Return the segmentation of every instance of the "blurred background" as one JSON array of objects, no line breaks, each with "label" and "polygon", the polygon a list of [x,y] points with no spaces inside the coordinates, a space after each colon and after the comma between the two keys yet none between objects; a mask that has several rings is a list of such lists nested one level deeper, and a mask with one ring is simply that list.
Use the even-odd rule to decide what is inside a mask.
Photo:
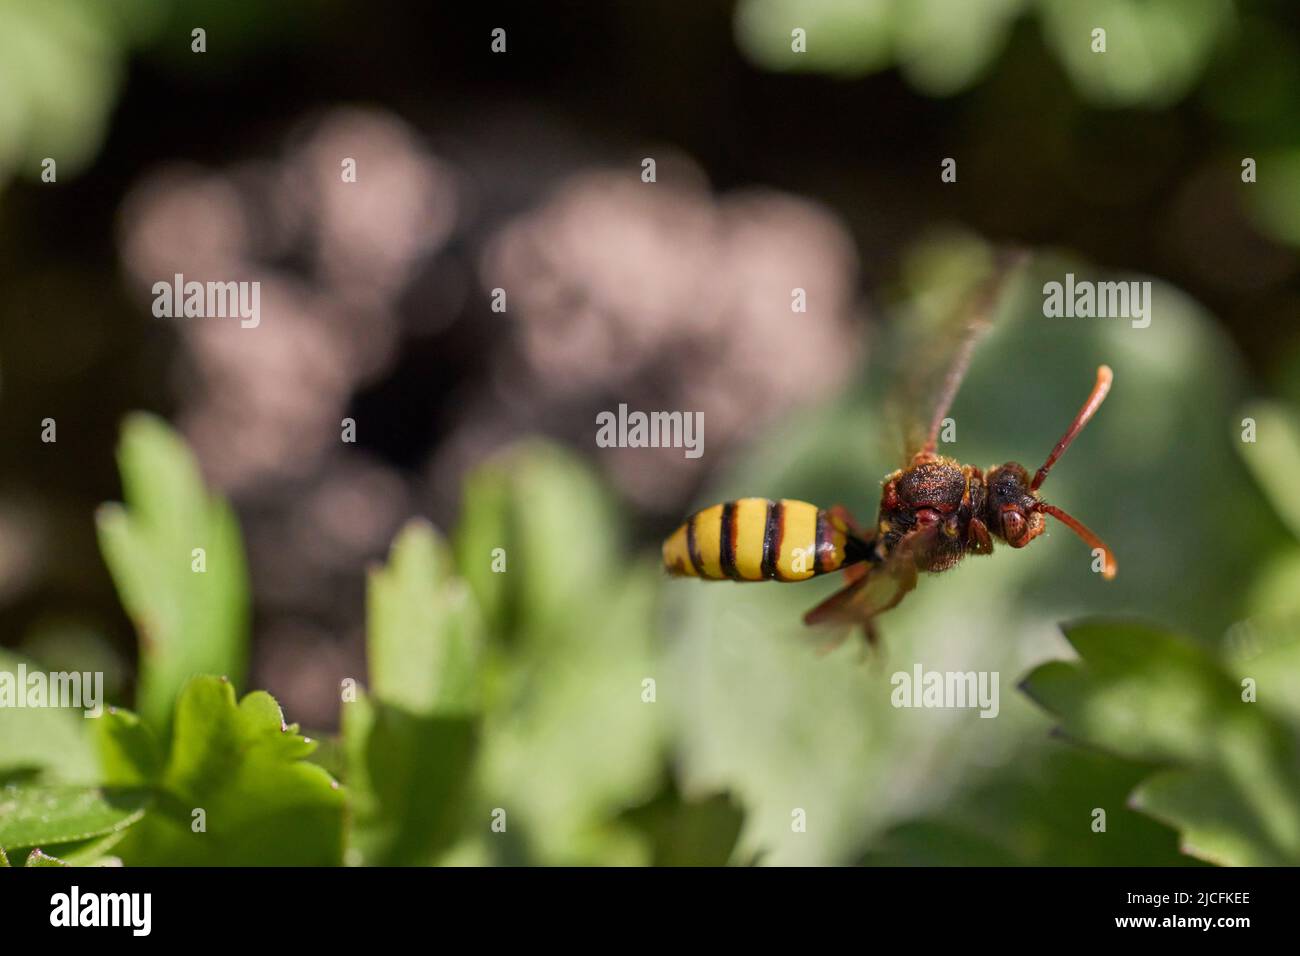
[{"label": "blurred background", "polygon": [[[365,677],[366,575],[410,516],[424,515],[451,538],[472,586],[511,592],[489,617],[517,689],[491,723],[482,779],[527,809],[517,862],[704,861],[678,845],[645,847],[663,793],[726,794],[740,835],[731,859],[773,862],[1173,862],[1176,832],[1122,807],[1140,768],[1048,738],[1052,721],[1014,686],[1036,663],[1072,656],[1058,623],[1092,614],[1159,623],[1218,656],[1242,633],[1291,640],[1300,608],[1300,519],[1291,498],[1300,461],[1300,8],[1281,0],[763,0],[492,5],[330,0],[287,6],[240,0],[0,0],[0,644],[57,668],[105,670],[112,699],[130,701],[135,685],[134,636],[96,542],[95,508],[123,497],[114,456],[122,419],[136,409],[165,416],[191,445],[208,485],[233,503],[247,550],[252,642],[248,686],[270,689],[292,719],[322,733],[338,728],[340,679]],[[1097,530],[1120,556],[1116,583],[1089,574],[1087,549],[1058,527],[1024,553],[1007,549],[930,580],[883,624],[885,660],[860,665],[856,647],[817,657],[798,621],[836,583],[754,588],[662,580],[657,544],[693,508],[746,494],[844,504],[870,523],[884,473],[900,464],[885,408],[933,327],[963,299],[997,243],[1036,251],[1030,277],[1009,295],[953,409],[962,461],[1041,463],[1106,361],[1117,373],[1113,395],[1046,485],[1051,498]],[[890,708],[888,674],[919,662],[929,669],[1000,671],[1002,716]],[[262,325],[152,317],[152,284],[174,275],[262,282]],[[1065,275],[1153,282],[1153,322],[1043,318],[1040,287]],[[625,402],[633,409],[703,411],[706,450],[596,448],[595,415]],[[1129,837],[1101,850],[1069,821],[1104,788],[1117,802]],[[472,568],[509,539],[507,583],[486,581]],[[652,720],[639,698],[644,676],[658,683]],[[341,159],[356,159],[357,182],[340,182]],[[40,441],[43,419],[57,421],[57,444]],[[1258,443],[1241,441],[1246,417],[1260,424]],[[340,442],[342,419],[356,420],[356,443]],[[807,312],[791,313],[793,288],[806,290]],[[946,157],[957,159],[957,182],[940,182]],[[1092,52],[1094,27],[1107,29],[1105,54]],[[641,804],[635,826],[607,821]],[[57,160],[57,181],[41,181],[44,158]],[[793,807],[813,822],[793,833]]]}]

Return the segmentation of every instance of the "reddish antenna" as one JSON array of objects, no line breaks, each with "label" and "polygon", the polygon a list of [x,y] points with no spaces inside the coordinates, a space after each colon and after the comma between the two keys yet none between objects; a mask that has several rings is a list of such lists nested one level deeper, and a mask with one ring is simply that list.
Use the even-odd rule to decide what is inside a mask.
[{"label": "reddish antenna", "polygon": [[1114,554],[1100,539],[1097,535],[1072,516],[1055,506],[1040,502],[1035,509],[1051,515],[1071,529],[1094,550],[1101,550],[1104,560],[1102,574],[1104,579],[1111,580],[1117,575],[1117,564]]},{"label": "reddish antenna", "polygon": [[[1084,404],[1066,431],[1035,475],[1030,485],[1030,490],[1035,491],[1042,485],[1052,467],[1099,408],[1106,396],[1113,380],[1113,373],[1109,366],[1102,365],[1098,367],[1095,385]],[[1078,526],[1074,529],[1078,531],[1083,526]]]}]

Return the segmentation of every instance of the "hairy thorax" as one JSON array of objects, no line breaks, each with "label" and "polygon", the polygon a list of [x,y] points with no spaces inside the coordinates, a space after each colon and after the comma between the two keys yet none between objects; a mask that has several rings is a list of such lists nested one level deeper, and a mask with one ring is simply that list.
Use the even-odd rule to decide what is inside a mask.
[{"label": "hairy thorax", "polygon": [[918,548],[914,556],[918,569],[933,572],[946,570],[956,565],[968,550],[970,519],[983,511],[986,494],[982,471],[974,466],[963,465],[952,459],[934,456],[920,459],[907,468],[895,472],[885,479],[878,521],[878,546],[889,554],[909,532],[928,525],[938,525],[938,532],[925,547]]}]

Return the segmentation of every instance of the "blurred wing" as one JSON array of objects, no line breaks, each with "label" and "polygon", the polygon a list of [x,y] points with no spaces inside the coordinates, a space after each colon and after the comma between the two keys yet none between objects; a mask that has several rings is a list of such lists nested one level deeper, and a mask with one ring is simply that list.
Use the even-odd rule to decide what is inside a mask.
[{"label": "blurred wing", "polygon": [[902,460],[905,464],[919,451],[927,449],[932,451],[944,419],[949,412],[979,341],[992,327],[1009,281],[1027,257],[1017,250],[999,254],[991,272],[977,281],[974,286],[964,285],[957,301],[926,314],[917,314],[900,333],[897,350],[902,359],[888,410],[902,441]]},{"label": "blurred wing", "polygon": [[868,625],[872,618],[896,606],[916,585],[918,577],[916,555],[934,541],[939,532],[937,524],[911,532],[898,542],[884,562],[878,565],[856,565],[845,572],[851,582],[808,612],[803,623],[812,626]]},{"label": "blurred wing", "polygon": [[893,394],[889,400],[888,414],[899,436],[898,461],[904,466],[929,443],[931,434],[938,434],[953,399],[944,397],[947,392],[954,395],[979,339],[988,328],[987,324],[971,323],[964,326],[950,325],[940,329],[924,342],[914,344],[908,351],[915,357],[906,359]]}]

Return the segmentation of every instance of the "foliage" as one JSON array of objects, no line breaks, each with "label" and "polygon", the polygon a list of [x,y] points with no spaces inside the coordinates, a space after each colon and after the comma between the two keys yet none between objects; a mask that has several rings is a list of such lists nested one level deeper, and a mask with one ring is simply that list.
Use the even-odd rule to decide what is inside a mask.
[{"label": "foliage", "polygon": [[249,600],[246,568],[236,520],[227,502],[207,495],[190,449],[159,419],[141,413],[126,419],[118,455],[127,505],[104,505],[97,516],[101,546],[124,605],[135,624],[141,645],[138,705],[143,717],[159,730],[165,730],[174,700],[182,685],[194,674],[215,673],[242,683],[247,656]]},{"label": "foliage", "polygon": [[101,862],[109,849],[128,865],[320,865],[342,861],[343,796],[326,772],[304,761],[315,745],[298,735],[296,725],[284,725],[279,707],[269,695],[257,691],[237,703],[230,682],[214,677],[198,677],[189,682],[178,696],[171,752],[164,762],[152,731],[132,713],[116,709],[95,720],[89,733],[100,755],[100,782],[95,786],[54,786],[37,783],[11,785],[0,800],[0,840],[10,855],[37,850],[70,864]]},{"label": "foliage", "polygon": [[[832,584],[755,588],[680,582],[664,588],[653,562],[627,559],[616,507],[589,469],[549,445],[522,445],[488,462],[468,479],[461,521],[450,543],[425,521],[410,521],[368,579],[366,680],[340,688],[341,737],[323,749],[300,735],[267,693],[236,694],[248,648],[243,552],[229,507],[206,491],[184,443],[156,418],[130,417],[119,456],[127,506],[108,506],[99,519],[103,553],[141,637],[139,715],[117,707],[95,721],[54,709],[10,711],[0,726],[0,844],[10,865],[291,864],[295,865],[865,863],[1091,864],[1296,863],[1300,845],[1298,642],[1292,630],[1243,627],[1294,608],[1295,541],[1286,531],[1285,444],[1270,440],[1232,455],[1242,395],[1236,372],[1203,313],[1169,286],[1156,285],[1160,320],[1140,332],[1094,321],[1042,329],[1021,291],[975,362],[955,408],[958,457],[980,463],[1041,460],[1103,359],[1117,369],[1114,394],[1046,485],[1052,497],[1103,532],[1120,555],[1120,580],[1099,582],[1077,540],[1053,533],[1026,555],[1005,550],[924,584],[883,622],[885,650],[864,663],[853,644],[819,657],[800,636],[799,613]],[[870,509],[876,477],[889,469],[880,396],[892,384],[873,374],[865,387],[761,443],[708,498],[765,493]],[[924,244],[904,266],[895,327],[929,335],[933,318],[963,296],[986,253],[965,239]],[[1003,693],[996,721],[968,711],[899,709],[890,703],[890,672],[914,667],[997,672],[1008,689],[1026,671],[1028,695]],[[1204,487],[1240,488],[1231,510],[1184,508]],[[1291,412],[1283,405],[1253,411],[1263,435],[1283,435]],[[1119,611],[1166,619],[1184,634],[1094,617]],[[1066,633],[1079,661],[1065,661],[1056,620],[1094,616]],[[1026,356],[1013,391],[1004,388],[1007,356]],[[902,341],[881,344],[872,372],[880,373]],[[194,546],[207,546],[207,572],[190,569]],[[1091,271],[1074,262],[1049,264],[1048,273]],[[1244,678],[1258,690],[1258,703],[1242,700]],[[1202,560],[1203,541],[1215,541],[1217,561]],[[1070,742],[1046,738],[1057,721]],[[1253,473],[1275,502],[1254,493]]]},{"label": "foliage", "polygon": [[1179,852],[1177,836],[1170,828],[1138,812],[1126,803],[1129,794],[1151,767],[1096,751],[1066,748],[1057,740],[1027,747],[1017,764],[990,774],[933,815],[905,821],[888,829],[860,860],[866,865],[937,865],[1116,866],[1187,865],[1197,862]]},{"label": "foliage", "polygon": [[16,166],[35,179],[43,157],[56,157],[62,173],[74,173],[92,159],[106,131],[107,120],[125,75],[125,52],[157,29],[160,9],[150,0],[131,0],[110,4],[81,0],[53,3],[30,3],[23,0],[0,0],[0,87],[7,94],[0,98],[0,184]]},{"label": "foliage", "polygon": [[[1031,13],[1040,21],[1043,37],[1083,98],[1100,106],[1164,106],[1186,95],[1216,49],[1230,33],[1236,17],[1230,0],[1105,0],[1084,5],[1067,0],[845,0],[810,4],[796,0],[742,0],[736,11],[737,42],[753,60],[770,69],[819,71],[853,76],[896,66],[913,86],[930,95],[951,95],[974,85],[1003,51],[1016,20]],[[1106,30],[1106,51],[1094,51],[1092,33],[1098,27]],[[792,49],[792,30],[798,28],[806,32],[806,51]]]},{"label": "foliage", "polygon": [[370,578],[368,644],[372,698],[363,694],[344,703],[343,734],[356,820],[350,862],[398,865],[432,861],[456,840],[467,794],[469,772],[478,748],[484,634],[475,601],[464,582],[450,576],[450,554],[431,525],[412,521],[394,542],[389,566],[372,571]]},{"label": "foliage", "polygon": [[[658,677],[652,649],[657,571],[639,564],[626,565],[617,535],[620,524],[612,502],[589,470],[568,456],[544,445],[524,445],[489,463],[469,478],[468,505],[456,534],[458,562],[493,626],[493,648],[485,676],[488,692],[484,722],[484,748],[477,772],[483,792],[493,795],[481,819],[494,807],[510,808],[511,828],[519,824],[528,859],[551,864],[641,862],[647,850],[626,827],[608,821],[621,809],[642,799],[660,779],[661,704],[643,702],[643,681]],[[508,560],[504,574],[493,572],[494,549],[500,547]],[[499,859],[479,837],[478,859]]]},{"label": "foliage", "polygon": [[[119,833],[141,819],[149,802],[148,792],[137,789],[11,786],[0,797],[0,843],[11,849],[27,847],[70,845]],[[56,851],[56,855],[69,857],[68,851]]]},{"label": "foliage", "polygon": [[1300,501],[1294,494],[1294,477],[1300,473],[1300,416],[1287,404],[1280,402],[1257,402],[1243,409],[1242,423],[1253,422],[1256,430],[1253,440],[1241,442],[1241,454],[1251,473],[1285,525],[1296,538],[1300,540]]},{"label": "foliage", "polygon": [[655,866],[722,866],[732,861],[744,818],[743,809],[727,792],[689,799],[681,793],[675,780],[668,778],[648,802],[622,812],[621,820],[644,834],[651,846],[650,863]]},{"label": "foliage", "polygon": [[7,94],[0,98],[0,186],[12,173],[36,180],[46,157],[56,158],[60,179],[79,173],[93,160],[107,134],[108,122],[126,78],[128,57],[137,50],[150,50],[161,60],[183,65],[193,55],[191,29],[200,24],[213,37],[205,68],[210,76],[239,69],[236,53],[287,32],[312,28],[289,10],[246,0],[85,0],[60,0],[34,3],[23,0],[0,0],[0,88]]},{"label": "foliage", "polygon": [[1162,768],[1143,779],[1130,798],[1136,808],[1181,830],[1184,851],[1214,863],[1242,865],[1295,865],[1300,862],[1300,734],[1283,716],[1293,709],[1266,664],[1261,670],[1252,663],[1240,668],[1240,680],[1204,649],[1178,636],[1143,625],[1077,624],[1066,631],[1081,659],[1078,663],[1052,662],[1038,667],[1026,680],[1026,692],[1060,718],[1068,736]]},{"label": "foliage", "polygon": [[[98,781],[98,768],[93,745],[84,732],[85,721],[77,710],[16,708],[6,710],[0,723],[0,785],[27,780],[39,775],[49,783],[88,784]],[[16,674],[22,666],[29,672],[39,670],[39,665],[34,661],[0,649],[0,672]]]},{"label": "foliage", "polygon": [[[111,857],[128,865],[387,864],[516,859],[539,862],[647,861],[661,842],[618,814],[651,790],[661,772],[654,707],[642,702],[642,680],[649,672],[650,575],[620,568],[613,539],[593,534],[564,568],[546,560],[552,535],[567,527],[613,528],[612,510],[585,469],[547,448],[524,449],[487,467],[476,484],[494,491],[511,520],[504,528],[495,510],[481,510],[463,523],[457,546],[467,568],[491,568],[497,546],[511,556],[510,594],[500,590],[489,615],[480,611],[475,587],[455,574],[451,551],[431,525],[413,520],[395,540],[389,562],[370,574],[368,605],[369,688],[345,688],[341,696],[344,789],[311,758],[317,746],[284,721],[276,701],[261,691],[237,699],[232,679],[189,675],[207,662],[214,671],[238,673],[246,651],[242,614],[220,613],[214,601],[244,606],[243,559],[227,505],[208,496],[180,439],[158,420],[134,416],[125,426],[121,463],[129,506],[101,513],[102,547],[141,637],[141,715],[117,708],[90,722],[56,709],[17,710],[23,732],[2,737],[0,772],[6,781],[0,842],[9,859],[91,864]],[[492,644],[483,620],[505,621],[504,606],[529,610]],[[209,542],[208,575],[190,572],[190,544]],[[506,836],[492,843],[486,838],[496,807],[508,808]],[[573,624],[609,628],[599,647],[579,639]],[[695,813],[691,803],[666,799],[659,807]],[[596,581],[606,598],[593,603],[583,582]],[[195,627],[199,640],[173,640]],[[494,579],[477,574],[478,589]]]}]

